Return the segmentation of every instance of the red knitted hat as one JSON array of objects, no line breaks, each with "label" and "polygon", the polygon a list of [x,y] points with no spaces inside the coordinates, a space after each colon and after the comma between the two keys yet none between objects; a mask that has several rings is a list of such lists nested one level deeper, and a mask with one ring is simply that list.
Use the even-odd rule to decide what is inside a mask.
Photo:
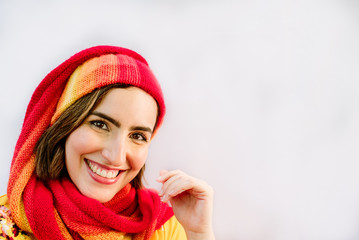
[{"label": "red knitted hat", "polygon": [[[116,53],[103,55],[89,59],[75,69],[69,79],[58,103],[56,111],[52,119],[52,123],[56,121],[66,108],[67,108],[80,98],[93,91],[94,89],[109,85],[118,83],[131,85],[142,89],[151,95],[156,101],[159,107],[159,114],[157,127],[161,124],[165,109],[162,92],[159,84],[149,67],[146,61],[142,57],[137,59],[124,52],[117,54]],[[79,53],[79,54],[88,52],[85,50]],[[100,47],[96,47],[98,50]]]},{"label": "red knitted hat", "polygon": [[161,88],[156,78],[149,67],[145,59],[134,51],[124,48],[109,46],[97,46],[81,51],[73,56],[56,68],[46,77],[36,90],[34,95],[42,95],[48,91],[48,87],[53,87],[53,85],[62,84],[56,91],[62,95],[58,97],[58,101],[56,109],[51,120],[51,124],[55,122],[62,113],[67,108],[77,100],[96,89],[113,84],[125,84],[134,86],[140,88],[148,93],[156,100],[159,110],[157,122],[154,134],[162,123],[165,112],[165,107],[163,95]]}]

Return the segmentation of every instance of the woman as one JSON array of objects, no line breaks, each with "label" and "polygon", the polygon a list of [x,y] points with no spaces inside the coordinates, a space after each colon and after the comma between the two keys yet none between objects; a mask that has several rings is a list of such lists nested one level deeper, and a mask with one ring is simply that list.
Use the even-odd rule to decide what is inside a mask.
[{"label": "woman", "polygon": [[49,73],[35,91],[28,106],[22,130],[16,146],[11,166],[7,195],[2,197],[0,202],[1,228],[3,238],[24,239],[194,239],[214,239],[211,222],[212,212],[212,189],[207,184],[180,171],[162,171],[157,181],[163,184],[159,194],[152,190],[143,188],[141,182],[149,145],[161,124],[165,113],[165,107],[162,92],[145,59],[131,50],[109,46],[97,46],[83,51],[73,56]]}]

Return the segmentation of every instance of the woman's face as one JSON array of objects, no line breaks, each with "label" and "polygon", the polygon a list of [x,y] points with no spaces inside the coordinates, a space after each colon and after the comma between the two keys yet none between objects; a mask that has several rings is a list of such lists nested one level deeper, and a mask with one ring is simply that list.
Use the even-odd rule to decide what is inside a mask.
[{"label": "woman's face", "polygon": [[81,125],[68,136],[65,145],[65,161],[67,170],[71,179],[83,195],[104,202],[111,200],[117,192],[134,179],[144,164],[146,160],[151,137],[157,117],[157,105],[154,99],[144,91],[135,87],[117,88],[111,89],[101,102]]}]

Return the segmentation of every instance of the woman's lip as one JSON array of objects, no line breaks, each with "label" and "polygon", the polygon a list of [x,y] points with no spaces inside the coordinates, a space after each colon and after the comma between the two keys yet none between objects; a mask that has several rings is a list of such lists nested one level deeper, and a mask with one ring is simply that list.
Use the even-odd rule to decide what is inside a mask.
[{"label": "woman's lip", "polygon": [[[91,160],[85,159],[86,164],[89,175],[91,176],[93,180],[102,184],[105,184],[110,185],[116,183],[122,175],[122,173],[125,171],[120,170],[116,170],[120,172],[119,173],[115,178],[106,178],[99,175],[93,172],[87,162]],[[93,163],[93,161],[90,162]]]},{"label": "woman's lip", "polygon": [[88,159],[85,159],[86,163],[87,161],[90,162],[91,162],[91,164],[95,165],[101,168],[102,169],[116,171],[121,171],[121,169],[117,168],[112,168],[105,165],[103,165],[101,164]]}]

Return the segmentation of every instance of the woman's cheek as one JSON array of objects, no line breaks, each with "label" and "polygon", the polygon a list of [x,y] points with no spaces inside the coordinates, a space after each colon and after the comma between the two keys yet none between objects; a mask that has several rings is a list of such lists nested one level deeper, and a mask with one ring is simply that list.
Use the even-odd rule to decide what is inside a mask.
[{"label": "woman's cheek", "polygon": [[146,161],[148,153],[148,148],[145,149],[141,150],[136,152],[133,158],[132,157],[133,161],[131,161],[131,165],[132,169],[140,170],[142,168]]},{"label": "woman's cheek", "polygon": [[92,131],[87,126],[83,125],[81,126],[73,132],[74,134],[76,130],[76,140],[74,144],[76,145],[76,147],[84,149],[84,150],[88,148],[92,148],[96,146],[99,146],[99,142],[97,137],[96,139],[96,133]]},{"label": "woman's cheek", "polygon": [[75,133],[74,131],[72,136],[70,135],[74,148],[79,149],[86,150],[87,146],[88,148],[89,142],[90,142],[88,137],[87,137],[85,132],[80,130],[81,129],[77,129]]}]

